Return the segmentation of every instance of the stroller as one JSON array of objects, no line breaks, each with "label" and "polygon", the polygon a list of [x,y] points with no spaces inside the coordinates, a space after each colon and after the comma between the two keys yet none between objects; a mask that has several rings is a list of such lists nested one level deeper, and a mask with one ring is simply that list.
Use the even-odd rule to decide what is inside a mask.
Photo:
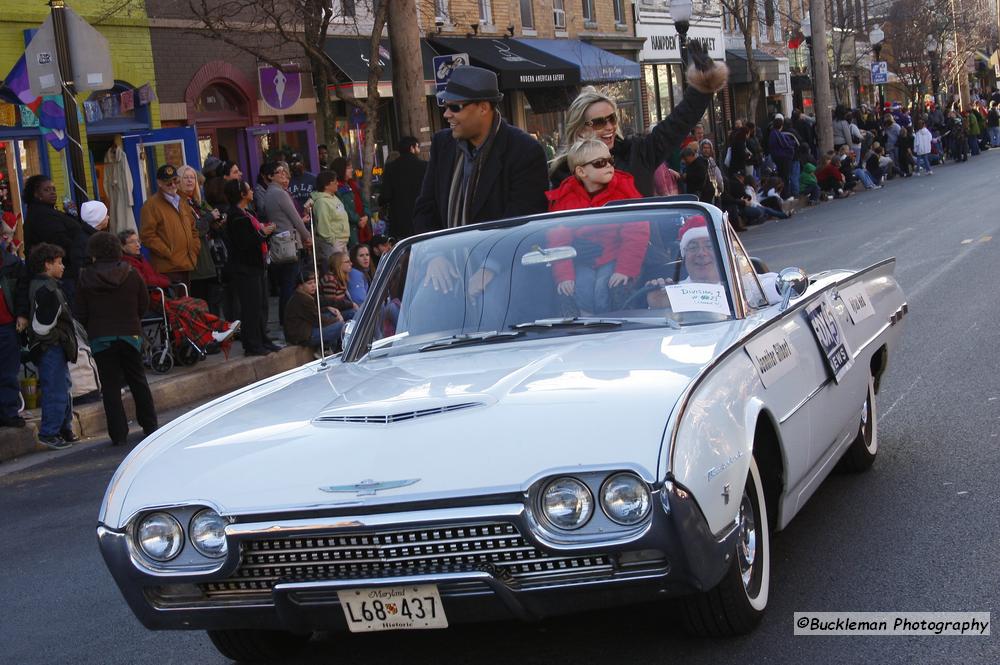
[{"label": "stroller", "polygon": [[[143,336],[143,354],[145,364],[158,373],[167,373],[176,364],[190,366],[207,357],[207,350],[195,341],[193,334],[182,325],[172,327],[165,306],[169,292],[161,287],[150,287],[152,309],[141,320]],[[174,284],[169,289],[181,289],[185,298],[189,297],[187,286],[183,284]]]}]

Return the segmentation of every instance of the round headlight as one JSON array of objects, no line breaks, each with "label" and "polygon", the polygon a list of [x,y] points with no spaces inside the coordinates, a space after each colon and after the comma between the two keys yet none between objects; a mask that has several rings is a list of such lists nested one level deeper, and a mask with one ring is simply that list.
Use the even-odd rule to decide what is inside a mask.
[{"label": "round headlight", "polygon": [[189,528],[191,542],[200,553],[209,557],[221,557],[227,553],[227,543],[225,533],[225,521],[216,511],[209,509],[205,509],[196,514],[192,519]]},{"label": "round headlight", "polygon": [[601,493],[601,502],[605,513],[614,522],[624,525],[633,525],[639,523],[649,514],[651,502],[650,494],[644,482],[636,476],[630,473],[620,473],[612,476],[604,483]]},{"label": "round headlight", "polygon": [[552,481],[545,488],[542,495],[542,506],[545,516],[550,523],[559,528],[569,530],[578,528],[586,524],[593,512],[593,497],[588,487],[574,478],[564,477]]},{"label": "round headlight", "polygon": [[136,533],[138,544],[145,555],[156,561],[165,562],[175,558],[182,548],[184,540],[183,530],[175,518],[163,511],[146,516],[140,523]]}]

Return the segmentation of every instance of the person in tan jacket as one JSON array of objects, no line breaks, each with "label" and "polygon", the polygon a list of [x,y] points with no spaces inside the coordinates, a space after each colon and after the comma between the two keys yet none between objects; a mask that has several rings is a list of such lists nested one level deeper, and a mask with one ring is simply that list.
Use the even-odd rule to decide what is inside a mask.
[{"label": "person in tan jacket", "polygon": [[176,169],[173,165],[167,164],[157,169],[158,191],[143,204],[140,215],[140,239],[149,250],[154,268],[174,282],[189,283],[189,272],[195,268],[200,249],[200,243],[193,209],[178,193],[178,178]]}]

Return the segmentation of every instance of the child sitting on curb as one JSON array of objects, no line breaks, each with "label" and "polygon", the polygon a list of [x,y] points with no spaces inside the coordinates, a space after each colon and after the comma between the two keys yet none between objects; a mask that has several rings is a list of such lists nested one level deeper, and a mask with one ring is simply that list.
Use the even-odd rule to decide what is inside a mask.
[{"label": "child sitting on curb", "polygon": [[[553,246],[572,245],[577,251],[576,258],[556,262],[553,267],[558,293],[565,297],[574,297],[576,306],[583,312],[591,314],[610,310],[612,290],[627,286],[639,276],[650,234],[648,222],[635,222],[622,225],[597,224],[553,229],[547,238]],[[546,193],[552,211],[599,207],[611,201],[641,198],[631,175],[614,169],[614,161],[603,140],[583,139],[573,144],[567,154],[567,161],[572,173],[556,189]]]}]

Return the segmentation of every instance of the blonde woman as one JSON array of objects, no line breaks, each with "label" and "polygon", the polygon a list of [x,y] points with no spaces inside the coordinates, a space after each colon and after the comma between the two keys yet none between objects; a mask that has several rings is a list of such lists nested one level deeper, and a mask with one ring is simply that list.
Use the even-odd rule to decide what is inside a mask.
[{"label": "blonde woman", "polygon": [[222,316],[221,306],[223,298],[223,288],[220,277],[223,266],[217,265],[212,254],[212,245],[213,233],[221,233],[222,216],[219,210],[205,203],[201,195],[199,173],[190,165],[183,165],[177,168],[177,175],[179,179],[178,190],[182,203],[192,207],[196,221],[196,226],[201,243],[196,264],[190,275],[190,296],[205,300],[211,313],[218,317]]},{"label": "blonde woman", "polygon": [[724,64],[713,62],[704,52],[698,42],[692,41],[688,47],[691,64],[687,72],[688,86],[681,101],[674,107],[669,116],[654,127],[648,135],[624,138],[620,131],[617,104],[613,99],[588,86],[584,88],[571,105],[567,113],[565,132],[561,140],[562,149],[550,166],[550,180],[553,187],[559,186],[571,174],[565,159],[569,147],[579,139],[596,138],[604,142],[615,161],[616,168],[634,176],[636,189],[644,196],[654,195],[654,172],[679,147],[682,140],[700,120],[711,103],[713,94],[727,85],[728,70]]}]

